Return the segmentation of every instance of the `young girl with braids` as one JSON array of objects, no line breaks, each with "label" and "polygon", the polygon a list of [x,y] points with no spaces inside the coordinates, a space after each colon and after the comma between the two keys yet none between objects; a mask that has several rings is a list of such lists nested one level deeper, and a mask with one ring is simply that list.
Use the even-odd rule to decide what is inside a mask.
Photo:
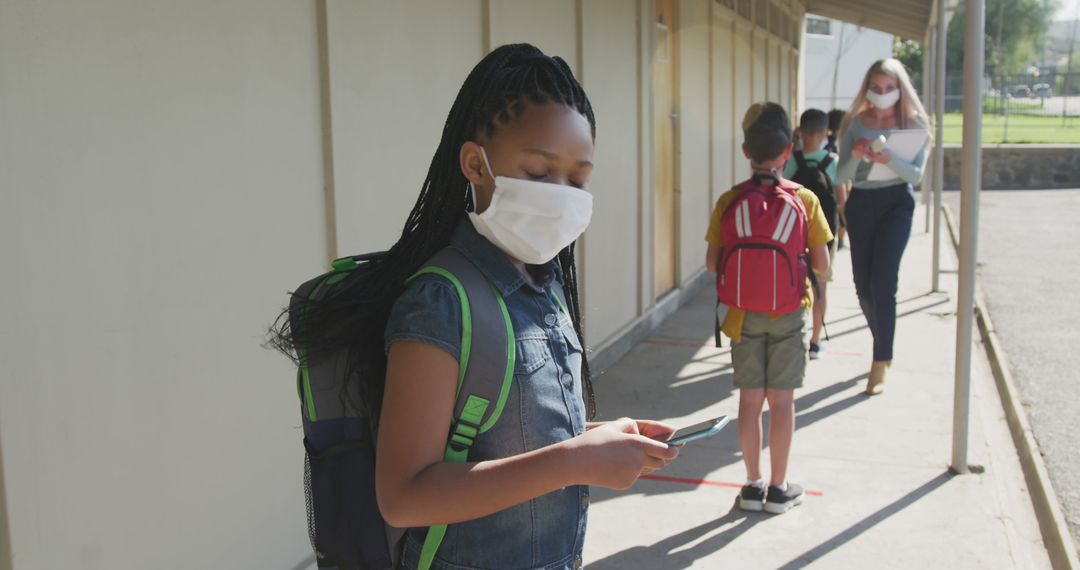
[{"label": "young girl with braids", "polygon": [[[348,345],[355,353],[349,361],[368,367],[357,377],[378,380],[362,388],[369,400],[381,401],[377,448],[376,486],[380,509],[390,525],[406,529],[401,566],[418,568],[427,526],[449,525],[431,569],[513,568],[581,568],[589,485],[626,489],[643,473],[666,466],[679,452],[663,443],[674,429],[658,422],[624,419],[603,423],[586,422],[595,412],[586,356],[583,349],[573,243],[590,221],[592,199],[586,188],[592,169],[595,124],[590,102],[565,62],[526,44],[501,46],[480,61],[466,79],[450,111],[417,202],[398,241],[352,291],[311,307],[307,319],[279,332],[279,345],[299,344],[329,353]],[[516,361],[511,391],[498,423],[476,441],[465,464],[442,461],[455,400],[462,324],[460,302],[452,284],[441,276],[426,274],[405,285],[406,280],[429,258],[448,244],[462,252],[504,297],[515,333]],[[556,279],[565,287],[569,316],[560,310],[552,285]]]}]

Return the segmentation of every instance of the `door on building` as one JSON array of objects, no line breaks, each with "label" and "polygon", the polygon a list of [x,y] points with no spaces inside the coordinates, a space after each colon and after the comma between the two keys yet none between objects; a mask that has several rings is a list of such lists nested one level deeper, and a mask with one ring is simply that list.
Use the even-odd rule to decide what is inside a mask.
[{"label": "door on building", "polygon": [[677,177],[675,156],[677,111],[676,86],[677,52],[676,48],[674,0],[655,0],[655,41],[653,61],[654,173],[654,244],[655,292],[657,299],[676,287],[677,255],[676,233],[677,229]]}]

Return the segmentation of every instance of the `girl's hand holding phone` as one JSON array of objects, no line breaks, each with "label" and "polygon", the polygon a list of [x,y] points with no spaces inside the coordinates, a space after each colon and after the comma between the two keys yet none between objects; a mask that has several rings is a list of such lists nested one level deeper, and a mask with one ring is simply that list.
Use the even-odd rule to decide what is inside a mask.
[{"label": "girl's hand holding phone", "polygon": [[637,422],[628,418],[621,418],[595,427],[564,443],[572,456],[571,464],[580,470],[581,483],[622,490],[630,487],[640,476],[662,468],[678,456],[679,449],[642,434],[641,427],[648,433],[660,433],[668,430],[669,426],[656,422],[647,421]]},{"label": "girl's hand holding phone", "polygon": [[675,427],[665,423],[653,420],[641,420],[636,420],[638,433],[646,437],[662,442],[667,441],[676,430]]}]

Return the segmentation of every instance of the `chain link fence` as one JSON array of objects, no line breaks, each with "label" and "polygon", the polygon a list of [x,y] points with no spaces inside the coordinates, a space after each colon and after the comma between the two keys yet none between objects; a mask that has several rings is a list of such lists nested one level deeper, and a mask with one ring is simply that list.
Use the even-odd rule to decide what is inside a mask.
[{"label": "chain link fence", "polygon": [[[1080,144],[1080,72],[991,76],[984,80],[984,114],[983,129],[985,143],[1027,143]],[[952,122],[958,127],[963,104],[962,77],[948,77],[946,88],[946,129],[950,126],[949,115],[956,114]]]}]

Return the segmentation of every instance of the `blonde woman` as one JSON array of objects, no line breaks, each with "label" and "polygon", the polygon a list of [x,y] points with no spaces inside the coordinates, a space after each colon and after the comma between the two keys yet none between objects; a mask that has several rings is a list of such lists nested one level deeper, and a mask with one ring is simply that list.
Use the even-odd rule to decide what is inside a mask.
[{"label": "blonde woman", "polygon": [[[924,145],[911,163],[891,155],[887,149],[874,150],[873,142],[883,135],[887,138],[896,129],[929,129],[928,117],[901,62],[890,58],[875,62],[867,72],[860,91],[841,125],[840,159],[837,178],[840,183],[852,181],[853,189],[845,205],[845,216],[850,237],[854,281],[860,305],[873,336],[873,359],[866,392],[872,396],[883,393],[886,372],[893,358],[893,343],[896,319],[896,294],[900,261],[907,244],[912,225],[914,203],[913,185],[921,181],[929,144]],[[885,165],[893,176],[886,180],[867,180],[874,163]]]}]

